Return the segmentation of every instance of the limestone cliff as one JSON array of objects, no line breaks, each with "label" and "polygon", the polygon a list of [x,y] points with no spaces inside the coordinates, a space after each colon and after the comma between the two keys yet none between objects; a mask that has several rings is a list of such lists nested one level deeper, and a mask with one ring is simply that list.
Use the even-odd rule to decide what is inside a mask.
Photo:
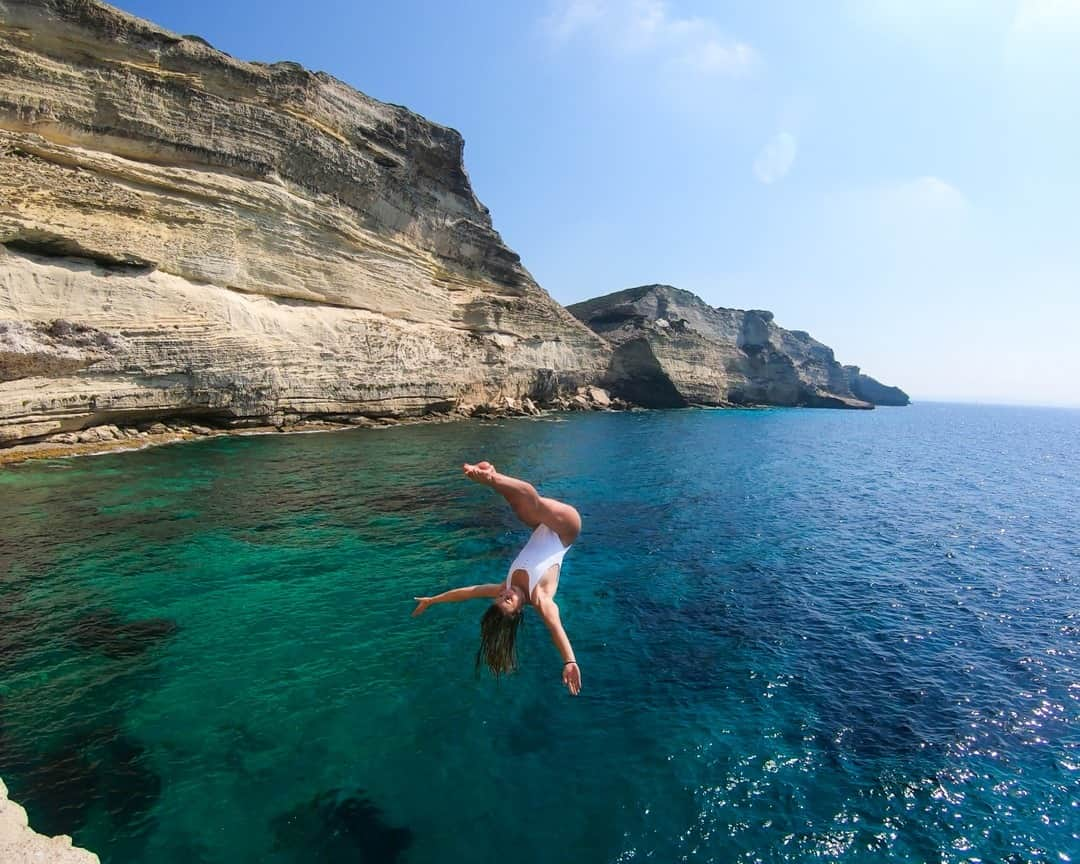
[{"label": "limestone cliff", "polygon": [[0,22],[0,442],[26,440],[97,423],[185,413],[241,423],[293,416],[420,414],[502,396],[536,395],[593,381],[609,362],[610,348],[542,291],[492,227],[490,214],[474,195],[463,165],[461,135],[396,106],[370,99],[324,73],[312,73],[290,62],[267,65],[238,61],[194,37],[180,37],[94,0],[1,0]]},{"label": "limestone cliff", "polygon": [[[693,294],[667,285],[649,285],[614,293],[570,306],[569,310],[616,348],[603,382],[617,395],[647,407],[676,407],[690,404],[719,405],[760,404],[821,407],[870,408],[886,388],[895,400],[907,396],[896,388],[888,388],[836,362],[832,350],[802,331],[788,331],[775,324],[769,311],[713,308]],[[855,379],[861,389],[852,392]]]}]

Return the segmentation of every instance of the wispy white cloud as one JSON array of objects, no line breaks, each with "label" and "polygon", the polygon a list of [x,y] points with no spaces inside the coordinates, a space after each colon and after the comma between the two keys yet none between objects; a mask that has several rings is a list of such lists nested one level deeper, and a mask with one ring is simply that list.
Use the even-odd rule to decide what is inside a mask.
[{"label": "wispy white cloud", "polygon": [[969,209],[969,203],[961,191],[946,181],[934,176],[923,176],[918,178],[881,185],[873,193],[881,205],[891,210],[915,215],[928,211],[940,214],[959,214]]},{"label": "wispy white cloud", "polygon": [[983,269],[985,255],[980,253],[980,214],[958,187],[937,176],[921,176],[835,188],[824,197],[821,209],[808,213],[796,229],[807,244],[807,267],[841,285],[863,282],[905,290],[900,286],[966,284],[978,280],[973,271]]},{"label": "wispy white cloud", "polygon": [[561,45],[579,37],[595,41],[606,51],[627,56],[637,56],[674,63],[705,75],[741,76],[749,73],[760,61],[752,45],[729,36],[713,19],[699,16],[681,16],[673,12],[666,0],[554,0],[550,14],[541,22],[551,38]]},{"label": "wispy white cloud", "polygon": [[795,136],[787,132],[781,132],[771,138],[758,155],[753,164],[753,171],[758,180],[765,184],[772,184],[781,180],[787,175],[795,161],[798,149],[798,142]]},{"label": "wispy white cloud", "polygon": [[869,260],[889,261],[894,270],[899,261],[914,257],[922,260],[931,248],[941,253],[943,259],[957,260],[960,248],[968,249],[975,210],[962,191],[945,180],[934,176],[922,176],[836,190],[826,197],[823,222],[833,225],[837,236],[859,237],[859,249]]}]

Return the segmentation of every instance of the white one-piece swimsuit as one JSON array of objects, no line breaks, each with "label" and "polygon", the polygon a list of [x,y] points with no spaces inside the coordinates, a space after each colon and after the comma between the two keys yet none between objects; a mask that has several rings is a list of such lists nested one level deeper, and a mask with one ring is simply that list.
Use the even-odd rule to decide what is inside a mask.
[{"label": "white one-piece swimsuit", "polygon": [[506,581],[507,586],[511,585],[513,573],[518,570],[525,570],[528,574],[529,583],[528,594],[530,599],[536,586],[544,575],[552,566],[561,564],[566,552],[572,547],[563,545],[557,533],[549,527],[541,523],[533,532],[530,538],[510,566]]}]

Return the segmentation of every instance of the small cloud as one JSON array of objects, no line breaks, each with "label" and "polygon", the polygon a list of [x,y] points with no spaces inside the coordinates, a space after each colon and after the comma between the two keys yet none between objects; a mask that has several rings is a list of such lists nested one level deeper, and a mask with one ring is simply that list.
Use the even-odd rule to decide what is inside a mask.
[{"label": "small cloud", "polygon": [[754,161],[753,172],[759,181],[768,185],[782,180],[790,170],[795,160],[798,149],[798,142],[794,135],[786,132],[781,132],[774,136],[765,146]]},{"label": "small cloud", "polygon": [[679,65],[704,75],[741,76],[751,71],[759,61],[753,47],[729,36],[711,19],[698,16],[680,16],[672,12],[666,0],[556,0],[549,15],[542,19],[543,27],[557,43],[564,43],[576,37],[589,37],[609,52],[626,56],[642,56]]},{"label": "small cloud", "polygon": [[838,189],[826,196],[827,203],[838,211],[857,214],[857,219],[866,222],[876,219],[909,221],[916,225],[925,224],[931,216],[952,217],[971,213],[971,205],[963,193],[949,182],[935,176],[925,175],[920,177],[899,179],[860,186]]},{"label": "small cloud", "polygon": [[687,50],[683,57],[684,61],[704,74],[722,74],[734,76],[745,74],[753,68],[757,60],[755,52],[748,44],[729,39],[709,38]]},{"label": "small cloud", "polygon": [[549,34],[557,41],[562,42],[568,40],[583,30],[588,29],[603,15],[605,4],[602,0],[569,0],[555,5],[551,13],[541,21]]},{"label": "small cloud", "polygon": [[623,47],[628,50],[652,50],[663,37],[665,31],[671,28],[666,5],[662,0],[636,0],[630,3],[613,2],[608,6],[611,13],[609,21],[615,25],[615,31],[622,30]]},{"label": "small cloud", "polygon": [[880,190],[881,200],[888,206],[913,211],[933,210],[942,213],[958,213],[968,209],[968,202],[962,192],[944,180],[933,176],[925,176],[913,179],[885,185]]}]

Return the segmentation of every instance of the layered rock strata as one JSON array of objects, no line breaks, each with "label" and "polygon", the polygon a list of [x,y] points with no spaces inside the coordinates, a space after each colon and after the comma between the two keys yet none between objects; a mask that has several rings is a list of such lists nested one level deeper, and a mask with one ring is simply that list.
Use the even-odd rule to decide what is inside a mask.
[{"label": "layered rock strata", "polygon": [[286,416],[410,416],[510,398],[549,398],[595,380],[608,364],[610,348],[541,290],[493,228],[489,212],[474,196],[463,164],[461,135],[401,108],[370,99],[324,73],[311,73],[292,63],[264,64],[240,62],[193,37],[180,37],[93,0],[3,0],[0,17],[0,443],[37,440],[95,425],[183,415],[220,423],[276,423]]},{"label": "layered rock strata", "polygon": [[567,307],[576,316],[615,347],[604,381],[616,395],[646,407],[676,407],[688,405],[771,405],[848,408],[872,408],[877,396],[886,394],[897,404],[906,404],[907,397],[897,388],[887,388],[852,367],[844,367],[835,361],[833,350],[801,331],[789,331],[776,325],[769,311],[713,308],[694,294],[665,285],[647,285],[614,293]]},{"label": "layered rock strata", "polygon": [[19,805],[9,800],[7,787],[0,780],[0,860],[6,864],[99,864],[98,855],[73,846],[71,838],[66,835],[47,837],[36,833],[29,827],[26,811]]}]

